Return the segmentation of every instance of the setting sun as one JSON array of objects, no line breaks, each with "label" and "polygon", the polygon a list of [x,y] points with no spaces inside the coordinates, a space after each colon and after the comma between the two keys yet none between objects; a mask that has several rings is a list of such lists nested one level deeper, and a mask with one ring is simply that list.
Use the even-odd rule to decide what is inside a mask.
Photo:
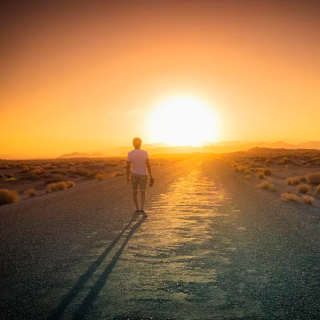
[{"label": "setting sun", "polygon": [[218,134],[218,124],[217,117],[207,105],[197,99],[188,97],[176,97],[168,100],[158,106],[155,111],[151,114],[149,122],[149,133],[153,141],[162,142],[176,146],[199,146],[207,142],[213,142],[217,140]]}]

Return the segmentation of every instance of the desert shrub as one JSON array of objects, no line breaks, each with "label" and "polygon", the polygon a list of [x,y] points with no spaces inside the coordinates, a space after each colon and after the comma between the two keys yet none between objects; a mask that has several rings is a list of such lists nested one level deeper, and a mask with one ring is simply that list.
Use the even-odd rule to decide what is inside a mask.
[{"label": "desert shrub", "polygon": [[57,191],[64,190],[68,188],[75,187],[76,184],[72,181],[59,181],[61,182],[54,183],[50,183],[47,187],[47,193],[53,191]]},{"label": "desert shrub", "polygon": [[117,177],[122,176],[126,173],[118,171],[116,173],[115,171],[112,175],[112,177]]},{"label": "desert shrub", "polygon": [[310,190],[310,186],[306,184],[300,184],[302,185],[298,185],[297,188],[300,193],[308,193]]},{"label": "desert shrub", "polygon": [[265,179],[265,174],[263,172],[259,172],[257,175],[257,178],[260,179]]},{"label": "desert shrub", "polygon": [[15,175],[13,174],[9,174],[5,176],[5,180],[7,181],[11,181],[16,180]]},{"label": "desert shrub", "polygon": [[285,182],[289,185],[298,185],[300,182],[300,178],[298,177],[290,177],[286,179]]},{"label": "desert shrub", "polygon": [[306,177],[302,176],[301,178],[300,176],[300,182],[307,182],[307,181]]},{"label": "desert shrub", "polygon": [[320,194],[320,185],[318,185],[315,190],[315,194]]},{"label": "desert shrub", "polygon": [[9,165],[0,165],[0,169],[9,169]]},{"label": "desert shrub", "polygon": [[234,171],[236,172],[240,172],[240,169],[238,165],[234,165],[236,166],[233,166]]},{"label": "desert shrub", "polygon": [[61,174],[53,174],[49,179],[45,181],[46,184],[51,183],[55,183],[60,182],[65,180]]},{"label": "desert shrub", "polygon": [[22,173],[25,173],[29,171],[30,170],[28,166],[24,166],[23,168],[22,166]]},{"label": "desert shrub", "polygon": [[254,169],[260,167],[260,165],[255,164],[251,164],[251,167]]},{"label": "desert shrub", "polygon": [[33,181],[37,181],[41,180],[41,177],[39,175],[35,175],[31,174],[28,173],[28,174],[22,177],[21,179],[25,179]]},{"label": "desert shrub", "polygon": [[0,179],[4,179],[4,175],[0,173]]},{"label": "desert shrub", "polygon": [[64,190],[68,188],[68,184],[64,181],[60,181],[62,182],[58,182],[56,183],[54,188],[56,189],[54,190]]},{"label": "desert shrub", "polygon": [[75,169],[71,172],[74,174],[86,177],[90,175],[90,171],[86,169],[80,168],[76,168],[78,169]]},{"label": "desert shrub", "polygon": [[106,164],[107,166],[116,167],[118,166],[118,164],[114,162],[110,162]]},{"label": "desert shrub", "polygon": [[0,189],[0,205],[3,205],[18,202],[20,199],[16,191],[12,190],[4,189]]},{"label": "desert shrub", "polygon": [[265,173],[263,174],[267,176],[272,175],[272,171],[270,169],[266,169],[262,172]]},{"label": "desert shrub", "polygon": [[244,177],[244,178],[249,180],[250,179],[252,178],[251,174],[246,174]]},{"label": "desert shrub", "polygon": [[306,195],[302,196],[302,201],[307,204],[312,205],[314,201],[314,198],[311,196]]},{"label": "desert shrub", "polygon": [[64,182],[66,182],[68,188],[75,187],[76,186],[75,182],[69,180]]},{"label": "desert shrub", "polygon": [[301,201],[299,197],[295,194],[291,193],[285,193],[281,194],[281,199],[286,201],[290,201],[299,202]]},{"label": "desert shrub", "polygon": [[47,192],[63,190],[67,189],[68,187],[67,183],[65,181],[61,181],[61,182],[54,183],[50,183],[47,188]]},{"label": "desert shrub", "polygon": [[101,181],[107,178],[107,175],[103,173],[97,173],[94,177],[95,180]]},{"label": "desert shrub", "polygon": [[38,169],[35,169],[31,171],[28,172],[31,174],[33,174],[38,175],[42,173],[42,171],[41,170],[37,168]]},{"label": "desert shrub", "polygon": [[36,195],[36,192],[34,188],[30,188],[28,189],[24,192],[28,195],[30,196],[28,197],[32,197]]},{"label": "desert shrub", "polygon": [[56,170],[51,170],[50,173],[53,174],[61,174],[62,172],[58,170],[54,169]]},{"label": "desert shrub", "polygon": [[320,172],[314,172],[316,173],[311,173],[306,176],[306,179],[309,184],[319,185],[320,183]]},{"label": "desert shrub", "polygon": [[246,168],[248,167],[246,167],[242,165],[236,165],[235,167],[234,165],[234,170],[237,172],[243,172],[248,169]]},{"label": "desert shrub", "polygon": [[265,189],[269,189],[273,187],[273,185],[267,180],[266,180],[262,182],[257,186],[260,188]]},{"label": "desert shrub", "polygon": [[281,159],[280,159],[278,163],[279,165],[283,165],[289,162],[289,160],[285,157]]}]

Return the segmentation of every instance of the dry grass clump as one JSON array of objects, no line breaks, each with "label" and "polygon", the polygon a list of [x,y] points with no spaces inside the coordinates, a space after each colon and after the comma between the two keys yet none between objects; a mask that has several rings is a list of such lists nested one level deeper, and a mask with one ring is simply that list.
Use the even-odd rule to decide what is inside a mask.
[{"label": "dry grass clump", "polygon": [[245,172],[247,169],[247,167],[242,165],[235,165],[234,168],[235,172]]},{"label": "dry grass clump", "polygon": [[7,181],[11,181],[16,180],[15,175],[13,174],[9,174],[5,176],[5,180]]},{"label": "dry grass clump", "polygon": [[53,174],[49,179],[44,182],[47,183],[55,183],[60,182],[65,180],[61,174]]},{"label": "dry grass clump", "polygon": [[29,171],[29,174],[33,174],[38,175],[44,172],[44,171],[38,168],[35,169],[31,171]]},{"label": "dry grass clump", "polygon": [[9,169],[9,165],[0,165],[0,169]]},{"label": "dry grass clump", "polygon": [[118,163],[114,162],[110,162],[106,164],[106,166],[117,167],[118,165]]},{"label": "dry grass clump", "polygon": [[4,189],[0,189],[0,205],[10,204],[11,203],[15,203],[19,201],[20,199],[16,191],[12,190]]},{"label": "dry grass clump", "polygon": [[317,186],[315,190],[315,194],[318,194],[319,196],[320,192],[320,185],[318,186]]},{"label": "dry grass clump", "polygon": [[26,194],[30,196],[28,197],[34,197],[36,194],[36,192],[34,188],[30,188],[26,190],[25,193]]},{"label": "dry grass clump", "polygon": [[287,201],[299,202],[301,201],[299,197],[295,194],[291,193],[283,193],[282,195],[281,193],[281,198],[282,200]]},{"label": "dry grass clump", "polygon": [[319,185],[320,183],[320,172],[314,172],[316,173],[311,173],[306,176],[307,182],[310,184]]},{"label": "dry grass clump", "polygon": [[22,173],[30,172],[28,171],[30,170],[28,166],[24,166],[23,168],[22,166]]},{"label": "dry grass clump", "polygon": [[306,184],[300,184],[302,185],[298,185],[297,188],[300,193],[308,193],[310,190],[310,186]]},{"label": "dry grass clump", "polygon": [[49,192],[61,190],[67,189],[68,186],[67,185],[65,182],[61,181],[61,182],[54,183],[50,183],[47,187],[47,193]]},{"label": "dry grass clump", "polygon": [[285,182],[289,185],[298,185],[300,182],[300,178],[298,177],[290,177],[286,179]]},{"label": "dry grass clump", "polygon": [[116,172],[115,172],[110,176],[113,177],[117,177],[122,176],[126,173],[118,171]]},{"label": "dry grass clump", "polygon": [[61,182],[54,183],[50,183],[47,187],[47,193],[53,191],[57,191],[64,190],[68,188],[74,187],[76,184],[72,181],[59,181]]},{"label": "dry grass clump", "polygon": [[244,178],[249,180],[250,178],[251,180],[252,176],[251,174],[246,174],[244,177]]},{"label": "dry grass clump", "polygon": [[260,188],[265,189],[269,189],[273,187],[273,185],[267,180],[266,180],[262,182],[257,186]]},{"label": "dry grass clump", "polygon": [[68,184],[67,186],[66,182],[62,181],[60,182],[54,183],[50,183],[47,187],[47,192],[63,190],[68,188]]},{"label": "dry grass clump", "polygon": [[280,160],[279,160],[278,164],[281,165],[287,164],[289,162],[288,158],[285,157],[283,158]]},{"label": "dry grass clump", "polygon": [[266,159],[265,162],[267,164],[273,164],[274,162],[274,161],[270,159]]},{"label": "dry grass clump", "polygon": [[267,176],[272,175],[272,171],[269,169],[264,169],[264,171],[263,172],[265,176]]},{"label": "dry grass clump", "polygon": [[257,178],[260,179],[265,179],[265,174],[263,172],[259,172],[257,175]]},{"label": "dry grass clump", "polygon": [[91,174],[89,170],[81,168],[76,168],[78,169],[72,169],[68,171],[69,173],[85,177],[87,177]]},{"label": "dry grass clump", "polygon": [[302,195],[302,201],[307,204],[312,205],[314,201],[314,198],[313,197],[308,195],[304,195],[303,197]]},{"label": "dry grass clump", "polygon": [[103,173],[97,173],[94,177],[95,180],[101,181],[107,179],[107,175]]},{"label": "dry grass clump", "polygon": [[75,182],[68,180],[69,181],[65,181],[68,187],[68,188],[75,187],[76,186]]}]

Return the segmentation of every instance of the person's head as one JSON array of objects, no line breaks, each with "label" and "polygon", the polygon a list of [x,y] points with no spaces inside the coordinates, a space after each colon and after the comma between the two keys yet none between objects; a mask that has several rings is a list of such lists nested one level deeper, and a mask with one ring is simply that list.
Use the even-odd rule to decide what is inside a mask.
[{"label": "person's head", "polygon": [[137,137],[133,139],[133,145],[135,149],[140,149],[142,142],[142,140],[138,137]]}]

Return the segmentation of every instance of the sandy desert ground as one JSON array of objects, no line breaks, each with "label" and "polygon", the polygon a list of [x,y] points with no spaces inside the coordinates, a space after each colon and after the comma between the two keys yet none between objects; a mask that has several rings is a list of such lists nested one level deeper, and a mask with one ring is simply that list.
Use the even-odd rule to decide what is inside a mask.
[{"label": "sandy desert ground", "polygon": [[[148,190],[147,210],[150,217],[134,216],[130,190],[123,175],[112,176],[112,172],[123,170],[125,162],[118,160],[118,167],[111,167],[108,178],[99,181],[89,178],[65,176],[76,181],[76,187],[46,193],[45,178],[19,185],[18,180],[2,181],[2,188],[8,185],[22,194],[26,188],[34,187],[40,193],[33,197],[23,195],[18,203],[0,206],[0,250],[1,258],[0,319],[316,319],[320,317],[319,297],[320,233],[319,195],[315,194],[316,186],[311,184],[308,194],[314,198],[313,204],[283,200],[280,195],[289,191],[303,197],[295,185],[289,185],[284,181],[289,177],[303,177],[320,169],[316,155],[264,154],[246,152],[226,155],[184,155],[154,159],[155,186]],[[55,163],[55,169],[44,169],[45,174],[63,174],[68,168]],[[9,168],[0,170],[19,178],[22,169],[14,167],[9,162]],[[104,167],[98,168],[96,160],[88,160],[93,170],[106,170],[109,159],[104,161]],[[267,178],[273,186],[266,189],[260,188],[259,184]],[[256,176],[263,170],[270,169],[272,173],[261,179]],[[36,163],[43,168],[45,163]],[[300,183],[308,184],[302,178]]]}]

